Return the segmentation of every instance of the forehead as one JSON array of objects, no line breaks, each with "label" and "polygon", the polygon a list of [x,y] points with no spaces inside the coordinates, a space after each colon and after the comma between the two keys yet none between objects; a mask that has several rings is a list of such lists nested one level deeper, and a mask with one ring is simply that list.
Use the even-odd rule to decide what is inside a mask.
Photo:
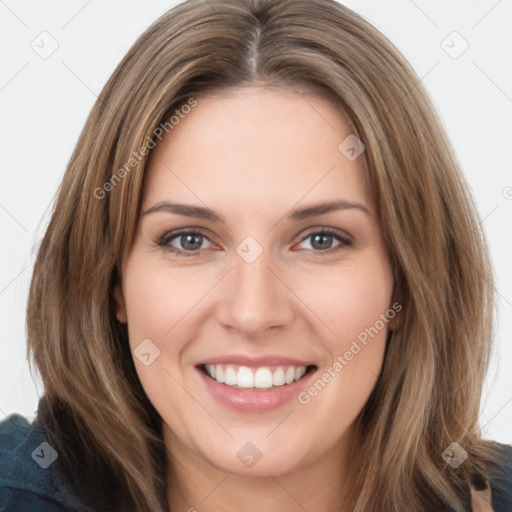
[{"label": "forehead", "polygon": [[339,150],[340,143],[352,134],[352,127],[339,108],[330,102],[313,94],[299,94],[290,90],[280,90],[257,87],[247,87],[196,98],[197,105],[186,114],[182,114],[179,121],[162,139],[153,150],[147,167],[143,202],[162,200],[169,196],[194,200],[215,198],[254,202],[262,201],[296,203],[307,193],[309,199],[324,198],[327,192],[333,198],[370,202],[362,158],[351,161]]}]

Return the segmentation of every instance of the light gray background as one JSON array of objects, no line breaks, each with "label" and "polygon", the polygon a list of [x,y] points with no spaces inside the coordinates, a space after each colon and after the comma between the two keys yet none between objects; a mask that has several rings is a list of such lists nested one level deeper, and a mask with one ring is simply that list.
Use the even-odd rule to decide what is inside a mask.
[{"label": "light gray background", "polygon": [[[48,221],[48,208],[60,182],[66,165],[89,111],[101,89],[119,61],[135,40],[158,16],[177,3],[173,1],[98,0],[28,1],[0,0],[0,132],[1,155],[0,220],[1,238],[0,269],[0,419],[14,411],[33,418],[42,389],[40,384],[32,380],[25,357],[25,307],[34,258],[32,247],[41,238]],[[511,55],[512,41],[512,4],[511,0],[489,1],[352,0],[341,2],[365,17],[387,36],[410,61],[430,93],[441,115],[474,194],[491,250],[497,281],[498,316],[496,324],[497,347],[485,387],[481,418],[484,437],[512,444],[512,271],[512,171],[511,133],[512,87]],[[51,44],[58,44],[56,51],[44,60],[30,45],[42,52],[51,49]],[[465,46],[464,39],[470,47],[457,58],[453,59]]]}]

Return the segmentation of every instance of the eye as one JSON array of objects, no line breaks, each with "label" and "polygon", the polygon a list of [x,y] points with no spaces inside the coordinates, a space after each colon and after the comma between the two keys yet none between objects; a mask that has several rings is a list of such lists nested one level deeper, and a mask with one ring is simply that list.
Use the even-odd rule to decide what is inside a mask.
[{"label": "eye", "polygon": [[[201,233],[194,231],[186,231],[176,232],[174,231],[163,235],[162,237],[156,240],[156,243],[167,250],[180,256],[195,256],[205,247],[202,247],[204,241],[209,239]],[[172,243],[176,243],[177,247]]]},{"label": "eye", "polygon": [[[203,243],[210,240],[204,234],[188,229],[190,230],[174,231],[166,233],[155,241],[157,245],[169,252],[180,256],[189,257],[198,256],[204,248]],[[301,240],[301,244],[311,238],[310,246],[313,254],[318,255],[330,253],[352,245],[352,240],[346,235],[336,229],[328,228],[317,228],[317,230],[310,233]],[[339,242],[333,247],[332,245],[335,240]]]},{"label": "eye", "polygon": [[[330,253],[351,245],[352,241],[348,237],[337,230],[330,228],[323,228],[313,232],[311,232],[303,238],[301,244],[310,239],[311,239],[310,245],[314,254],[321,254]],[[338,244],[333,247],[332,245],[334,240],[338,239]]]}]

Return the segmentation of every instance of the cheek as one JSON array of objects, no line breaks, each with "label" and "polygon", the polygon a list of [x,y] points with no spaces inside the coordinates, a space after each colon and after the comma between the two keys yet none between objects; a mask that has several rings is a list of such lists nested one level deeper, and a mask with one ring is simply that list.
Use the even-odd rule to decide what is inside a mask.
[{"label": "cheek", "polygon": [[150,267],[135,259],[126,268],[126,277],[124,289],[130,335],[130,340],[134,343],[140,338],[154,338],[160,342],[169,337],[169,332],[178,330],[187,322],[181,322],[186,316],[191,311],[208,289],[209,283],[204,280],[190,279],[190,273],[175,271],[159,266]]},{"label": "cheek", "polygon": [[322,329],[322,336],[318,337],[327,353],[326,364],[320,371],[316,379],[300,398],[299,402],[315,411],[312,423],[324,421],[332,426],[332,436],[340,435],[356,417],[366,402],[375,384],[382,365],[388,329],[386,314],[391,306],[393,283],[392,272],[386,258],[373,256],[364,261],[360,259],[357,264],[316,280],[314,285],[308,289],[308,304],[331,330]]},{"label": "cheek", "polygon": [[[147,256],[137,254],[126,264],[126,277],[124,283],[124,294],[128,319],[129,341],[138,377],[149,399],[160,413],[168,412],[170,404],[183,410],[191,405],[189,396],[178,383],[183,381],[181,362],[181,356],[187,345],[189,338],[194,334],[190,332],[191,325],[187,321],[194,310],[194,306],[206,292],[208,283],[186,278],[186,272],[173,271],[160,265],[148,265]],[[137,355],[150,353],[149,364]],[[148,338],[154,345],[148,344]]]},{"label": "cheek", "polygon": [[379,330],[383,330],[381,318],[390,307],[393,285],[392,273],[387,261],[381,258],[372,258],[367,262],[316,274],[314,280],[308,280],[307,285],[302,288],[301,295],[308,306],[329,330],[324,328],[322,338],[329,348],[333,355],[338,354],[340,350],[345,350],[346,344],[377,322]]}]

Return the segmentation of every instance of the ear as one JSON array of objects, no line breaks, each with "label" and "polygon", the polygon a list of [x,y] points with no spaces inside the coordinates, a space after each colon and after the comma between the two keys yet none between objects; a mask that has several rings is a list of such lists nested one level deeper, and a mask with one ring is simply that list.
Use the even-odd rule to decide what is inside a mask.
[{"label": "ear", "polygon": [[404,311],[400,309],[393,318],[389,320],[388,327],[389,331],[395,331],[399,329],[403,324],[404,316]]},{"label": "ear", "polygon": [[126,307],[122,291],[121,285],[118,281],[114,288],[114,293],[116,309],[116,317],[119,322],[125,324],[127,323],[127,316]]}]

